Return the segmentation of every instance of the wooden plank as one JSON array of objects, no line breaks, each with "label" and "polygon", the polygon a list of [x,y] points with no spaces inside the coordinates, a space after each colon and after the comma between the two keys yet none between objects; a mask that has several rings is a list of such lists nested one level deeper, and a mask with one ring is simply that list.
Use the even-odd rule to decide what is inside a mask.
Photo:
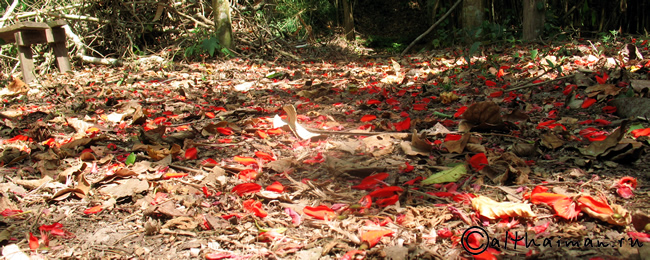
[{"label": "wooden plank", "polygon": [[61,26],[57,27],[53,27],[47,30],[47,37],[48,43],[52,46],[57,60],[57,64],[59,68],[60,72],[64,73],[71,70],[71,66],[69,60],[68,52],[66,46],[66,39],[65,30]]},{"label": "wooden plank", "polygon": [[67,25],[67,21],[62,19],[60,19],[58,20],[52,21],[47,23],[48,26],[53,28],[58,27],[60,27],[64,25]]},{"label": "wooden plank", "polygon": [[20,30],[14,34],[15,41],[17,45],[22,46],[28,46],[33,44],[42,43],[46,43],[47,39],[45,30],[40,31],[30,30]]},{"label": "wooden plank", "polygon": [[32,22],[29,21],[25,22],[20,22],[6,27],[0,28],[0,39],[3,39],[7,43],[11,43],[15,42],[14,33],[23,29],[28,30],[44,31],[50,28],[47,23]]},{"label": "wooden plank", "polygon": [[35,78],[33,74],[34,66],[32,58],[32,51],[30,46],[18,46],[18,48],[19,58],[23,75],[23,81],[28,84],[34,80]]}]

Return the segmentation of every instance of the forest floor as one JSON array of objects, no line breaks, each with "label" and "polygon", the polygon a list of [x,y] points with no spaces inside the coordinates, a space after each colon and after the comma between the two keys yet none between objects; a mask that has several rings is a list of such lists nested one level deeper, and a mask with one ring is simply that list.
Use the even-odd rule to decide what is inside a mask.
[{"label": "forest floor", "polygon": [[647,42],[631,40],[616,44],[571,43],[554,46],[488,46],[468,65],[460,49],[435,51],[404,57],[340,57],[336,60],[298,61],[232,59],[190,64],[145,62],[124,67],[78,66],[73,73],[41,76],[39,86],[27,86],[16,80],[2,88],[0,176],[0,239],[5,260],[29,255],[34,259],[363,259],[526,259],[649,259],[650,228],[649,143],[648,60],[634,54],[650,57]]}]

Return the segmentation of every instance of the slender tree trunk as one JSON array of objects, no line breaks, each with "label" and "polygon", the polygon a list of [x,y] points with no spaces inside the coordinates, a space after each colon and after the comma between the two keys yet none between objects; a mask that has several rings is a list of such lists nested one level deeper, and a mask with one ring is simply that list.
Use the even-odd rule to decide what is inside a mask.
[{"label": "slender tree trunk", "polygon": [[346,40],[351,41],[355,40],[355,32],[354,34],[355,27],[354,23],[353,10],[351,0],[342,0],[343,10],[344,15],[343,18],[344,29],[344,33]]},{"label": "slender tree trunk", "polygon": [[212,3],[216,33],[216,35],[220,45],[229,49],[234,49],[234,41],[232,33],[231,18],[231,12],[229,2],[228,0],[213,0]]},{"label": "slender tree trunk", "polygon": [[483,0],[464,0],[462,8],[462,25],[464,29],[472,30],[482,25],[485,15],[485,5]]},{"label": "slender tree trunk", "polygon": [[523,41],[531,41],[536,39],[541,33],[543,29],[545,21],[545,0],[523,0]]}]

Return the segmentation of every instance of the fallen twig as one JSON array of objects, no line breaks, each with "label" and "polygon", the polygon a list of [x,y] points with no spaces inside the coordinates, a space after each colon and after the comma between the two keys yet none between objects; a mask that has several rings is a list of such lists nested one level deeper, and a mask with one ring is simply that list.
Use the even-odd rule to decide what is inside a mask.
[{"label": "fallen twig", "polygon": [[511,88],[504,91],[507,92],[522,89],[546,84],[547,83],[563,79],[565,79],[573,77],[575,75],[566,75],[568,76],[557,77],[557,78],[542,82],[524,85],[525,86],[515,87]]}]

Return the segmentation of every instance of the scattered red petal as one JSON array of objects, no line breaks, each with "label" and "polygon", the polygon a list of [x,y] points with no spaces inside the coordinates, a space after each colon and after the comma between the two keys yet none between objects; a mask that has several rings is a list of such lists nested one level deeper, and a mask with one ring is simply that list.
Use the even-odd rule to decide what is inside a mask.
[{"label": "scattered red petal", "polygon": [[369,247],[370,248],[374,247],[379,241],[382,237],[387,236],[393,235],[393,231],[389,230],[371,230],[366,232],[361,235],[361,239],[362,241],[367,243]]},{"label": "scattered red petal", "polygon": [[496,92],[492,92],[489,96],[493,98],[495,98],[503,96],[503,93],[505,92],[501,91],[494,91]]},{"label": "scattered red petal", "polygon": [[284,191],[284,187],[280,182],[276,181],[270,185],[266,187],[266,190],[281,193]]},{"label": "scattered red petal", "polygon": [[426,110],[427,106],[427,104],[414,104],[413,106],[413,110],[420,111]]},{"label": "scattered red petal", "polygon": [[234,156],[234,161],[246,166],[254,164],[257,164],[257,162],[254,158],[250,157],[236,156]]},{"label": "scattered red petal", "polygon": [[583,102],[581,106],[583,108],[587,108],[594,104],[597,100],[593,98],[586,98]]},{"label": "scattered red petal", "polygon": [[375,99],[371,99],[367,101],[367,104],[370,105],[377,104],[381,104],[381,101]]},{"label": "scattered red petal", "polygon": [[410,129],[411,125],[411,121],[410,117],[407,117],[406,119],[400,122],[394,124],[396,132],[397,131],[402,131]]},{"label": "scattered red petal", "polygon": [[392,205],[394,205],[399,200],[399,196],[397,195],[393,195],[393,196],[386,198],[377,200],[376,203],[379,207],[386,207]]},{"label": "scattered red petal", "polygon": [[326,160],[325,159],[322,155],[323,154],[319,152],[316,156],[311,159],[304,160],[303,163],[307,164],[311,164],[322,163]]},{"label": "scattered red petal", "polygon": [[92,207],[85,210],[84,211],[83,213],[86,214],[86,215],[99,213],[102,209],[102,207],[101,205],[97,205],[97,206]]},{"label": "scattered red petal", "polygon": [[248,193],[254,193],[260,191],[262,188],[259,184],[255,183],[245,183],[237,185],[230,191],[241,196]]},{"label": "scattered red petal", "polygon": [[636,138],[643,136],[650,136],[650,128],[644,128],[642,129],[636,129],[630,132]]},{"label": "scattered red petal", "polygon": [[351,260],[358,259],[356,255],[360,255],[365,258],[366,252],[362,250],[351,250],[347,252],[346,253],[342,258],[341,256],[340,260]]},{"label": "scattered red petal", "polygon": [[373,120],[377,118],[375,115],[365,115],[359,120],[362,122],[368,122]]},{"label": "scattered red petal", "polygon": [[618,109],[614,106],[606,106],[604,107],[603,107],[602,111],[605,113],[612,114],[616,112],[617,110]]},{"label": "scattered red petal", "polygon": [[417,183],[424,179],[422,176],[419,176],[414,179],[408,181],[403,184],[406,185],[415,185],[415,183]]},{"label": "scattered red petal", "polygon": [[185,159],[188,160],[193,160],[197,159],[197,157],[198,151],[196,147],[191,147],[185,151]]},{"label": "scattered red petal", "polygon": [[220,133],[224,135],[231,135],[233,134],[233,130],[231,128],[227,127],[217,127],[216,130]]},{"label": "scattered red petal", "polygon": [[208,167],[213,167],[217,165],[217,164],[216,160],[210,158],[203,160],[201,163],[201,165]]},{"label": "scattered red petal", "polygon": [[244,169],[237,174],[238,179],[244,181],[251,181],[255,180],[258,175],[258,173],[256,170],[250,169]]},{"label": "scattered red petal", "polygon": [[[637,240],[640,242],[650,242],[650,234],[646,233],[638,232],[627,232],[628,236],[630,236],[630,238]],[[31,243],[31,238],[30,240],[30,245]]]},{"label": "scattered red petal", "polygon": [[454,115],[455,118],[460,118],[465,111],[466,111],[468,107],[467,106],[463,106],[461,107],[460,107]]},{"label": "scattered red petal", "polygon": [[590,196],[584,195],[579,198],[578,201],[580,203],[580,207],[581,209],[586,207],[597,213],[602,214],[609,215],[613,214],[613,211],[611,207],[605,200],[599,199],[594,198]]},{"label": "scattered red petal", "polygon": [[7,217],[15,215],[23,212],[24,211],[20,210],[9,209],[8,208],[4,210],[0,213],[3,217]]},{"label": "scattered red petal", "polygon": [[334,219],[336,217],[336,213],[331,209],[325,205],[321,205],[316,207],[312,207],[308,206],[304,207],[303,212],[307,215],[308,215],[317,219],[326,220],[324,219],[330,220]]},{"label": "scattered red petal", "polygon": [[275,129],[271,129],[267,130],[267,133],[270,135],[279,135],[283,133],[283,130],[279,128],[273,128]]},{"label": "scattered red petal", "polygon": [[353,189],[366,190],[374,189],[378,186],[380,186],[381,181],[382,181],[388,177],[390,177],[388,173],[382,172],[384,173],[379,173],[372,175],[369,176],[363,179],[359,185],[352,186]]},{"label": "scattered red petal", "polygon": [[374,198],[384,198],[393,196],[396,192],[399,193],[403,192],[403,188],[396,186],[388,186],[374,191],[369,194],[368,195]]},{"label": "scattered red petal", "polygon": [[163,175],[163,179],[167,180],[168,179],[177,178],[181,178],[189,175],[186,173],[167,173]]},{"label": "scattered red petal", "polygon": [[601,77],[597,75],[595,76],[598,83],[601,84],[605,84],[608,78],[608,74],[607,73],[603,73],[603,76]]},{"label": "scattered red petal", "polygon": [[413,171],[414,170],[414,166],[410,165],[409,162],[405,162],[405,166],[406,165],[403,169],[402,168],[400,172],[403,173],[408,173]]},{"label": "scattered red petal", "polygon": [[30,231],[29,234],[29,246],[32,251],[34,251],[38,249],[40,245],[39,246],[39,241],[37,237],[35,237]]},{"label": "scattered red petal", "polygon": [[275,161],[273,154],[265,153],[267,152],[256,151],[255,154],[255,156],[265,161]]},{"label": "scattered red petal", "polygon": [[478,153],[470,158],[469,163],[472,167],[479,171],[483,169],[488,163],[487,157],[486,157],[485,153]]},{"label": "scattered red petal", "polygon": [[257,216],[261,218],[267,217],[268,213],[262,209],[262,203],[253,199],[249,199],[245,201],[244,200],[243,205],[244,209],[255,214]]}]

